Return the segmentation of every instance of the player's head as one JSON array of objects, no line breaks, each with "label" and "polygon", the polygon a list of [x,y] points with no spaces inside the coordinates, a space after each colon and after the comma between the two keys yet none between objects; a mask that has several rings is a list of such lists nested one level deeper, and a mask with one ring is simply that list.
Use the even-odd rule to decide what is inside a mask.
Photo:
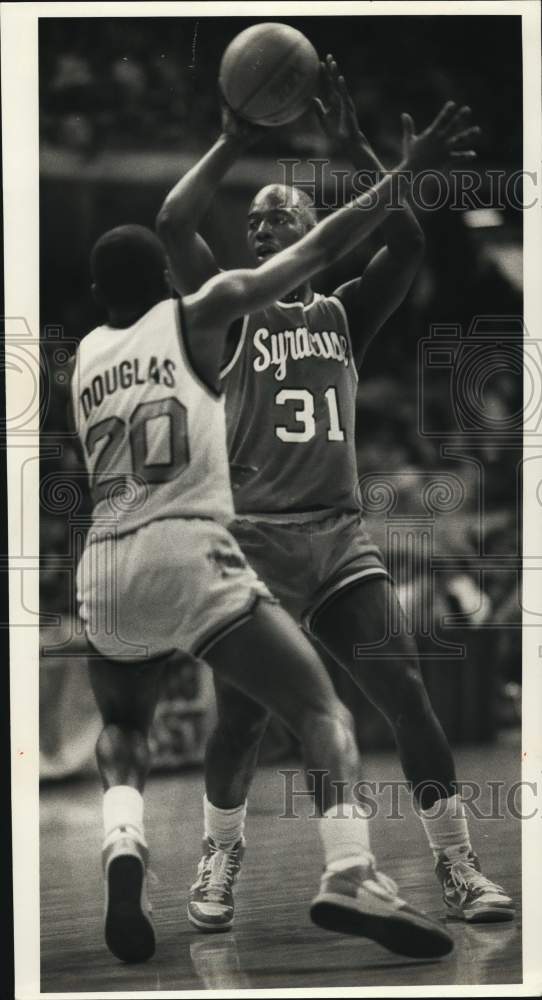
[{"label": "player's head", "polygon": [[171,294],[165,251],[159,239],[151,230],[139,225],[123,225],[104,233],[96,242],[91,253],[91,269],[94,295],[99,303],[107,310],[109,317],[120,316],[135,318]]},{"label": "player's head", "polygon": [[273,184],[265,187],[258,192],[251,205],[248,214],[248,244],[259,263],[296,242],[315,226],[317,221],[315,211],[308,195],[298,188],[279,184]]}]

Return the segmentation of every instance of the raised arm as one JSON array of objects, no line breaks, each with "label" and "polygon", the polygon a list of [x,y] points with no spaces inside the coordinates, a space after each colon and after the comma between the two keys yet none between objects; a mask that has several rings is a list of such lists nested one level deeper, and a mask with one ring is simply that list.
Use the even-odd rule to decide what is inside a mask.
[{"label": "raised arm", "polygon": [[[408,192],[398,199],[396,207],[387,213],[379,229],[385,245],[376,252],[360,277],[337,290],[336,294],[343,301],[349,318],[354,352],[358,367],[370,341],[387,320],[397,309],[405,298],[419,269],[425,249],[425,238],[421,227],[408,202]],[[359,131],[348,144],[348,153],[359,177],[366,171],[381,176],[385,170],[363,133]],[[410,115],[403,115],[403,157],[408,156],[408,137],[413,131],[413,123]]]},{"label": "raised arm", "polygon": [[[423,255],[425,243],[423,232],[408,202],[407,192],[385,216],[379,229],[386,244],[374,256],[362,275],[340,287],[335,293],[343,302],[350,322],[354,351],[357,363],[361,363],[364,352],[371,339],[403,301],[419,268]],[[356,169],[356,182],[358,189],[364,178],[366,187],[386,170],[359,126],[354,105],[346,84],[332,56],[328,55],[321,69],[324,87],[323,100],[315,100],[315,109],[328,136],[339,144]],[[464,150],[464,159],[471,159],[476,155],[465,147],[480,133],[478,128],[465,128],[471,110],[465,106],[455,116],[454,125],[456,145]],[[407,159],[411,145],[416,141],[414,122],[410,115],[402,116],[403,132],[403,158]]]},{"label": "raised arm", "polygon": [[247,147],[258,138],[261,129],[243,121],[224,105],[222,113],[222,132],[218,139],[204,157],[187,172],[168,194],[159,212],[156,222],[157,231],[167,250],[172,280],[178,292],[185,295],[195,291],[205,282],[218,273],[219,269],[211,249],[199,233],[198,229],[218,186],[227,172]]},{"label": "raised arm", "polygon": [[206,359],[206,380],[216,382],[228,327],[233,320],[245,314],[255,312],[281,298],[320,270],[345,254],[370,234],[384,219],[398,193],[407,191],[415,173],[439,164],[446,156],[455,154],[456,105],[451,102],[445,106],[432,124],[419,136],[414,137],[407,157],[372,188],[322,221],[299,241],[266,261],[256,269],[225,272],[212,278],[200,291],[184,300],[186,332],[191,341],[192,353]]}]

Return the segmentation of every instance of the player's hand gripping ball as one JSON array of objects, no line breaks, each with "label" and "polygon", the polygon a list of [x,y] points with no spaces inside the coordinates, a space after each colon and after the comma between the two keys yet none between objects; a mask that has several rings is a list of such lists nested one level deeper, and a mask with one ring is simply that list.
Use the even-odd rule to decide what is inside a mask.
[{"label": "player's hand gripping ball", "polygon": [[219,84],[225,100],[234,112],[251,122],[264,126],[278,126],[292,121],[301,115],[309,106],[317,90],[320,69],[318,56],[314,48],[301,32],[287,25],[279,23],[264,23],[250,27],[235,37],[226,49],[222,58],[219,76]]}]

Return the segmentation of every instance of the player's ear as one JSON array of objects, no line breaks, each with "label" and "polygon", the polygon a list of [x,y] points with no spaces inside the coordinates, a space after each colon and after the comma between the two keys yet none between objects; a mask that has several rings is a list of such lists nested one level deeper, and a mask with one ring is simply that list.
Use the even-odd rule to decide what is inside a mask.
[{"label": "player's ear", "polygon": [[99,306],[103,306],[103,299],[99,288],[96,283],[92,283],[91,287],[91,291],[94,299]]},{"label": "player's ear", "polygon": [[169,294],[172,295],[173,291],[173,285],[170,274],[169,270],[165,269],[163,273],[164,284]]}]

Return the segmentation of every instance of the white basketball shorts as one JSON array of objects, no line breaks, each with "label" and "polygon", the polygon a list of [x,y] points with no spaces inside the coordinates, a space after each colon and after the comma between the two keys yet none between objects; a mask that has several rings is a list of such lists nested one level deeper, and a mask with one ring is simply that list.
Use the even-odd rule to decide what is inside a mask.
[{"label": "white basketball shorts", "polygon": [[201,657],[217,641],[249,617],[258,599],[274,600],[267,588],[248,564],[237,543],[226,529],[213,520],[194,518],[155,520],[131,533],[93,539],[91,529],[77,572],[77,587],[80,612],[91,648],[109,659],[137,662],[165,657],[177,649]]}]

